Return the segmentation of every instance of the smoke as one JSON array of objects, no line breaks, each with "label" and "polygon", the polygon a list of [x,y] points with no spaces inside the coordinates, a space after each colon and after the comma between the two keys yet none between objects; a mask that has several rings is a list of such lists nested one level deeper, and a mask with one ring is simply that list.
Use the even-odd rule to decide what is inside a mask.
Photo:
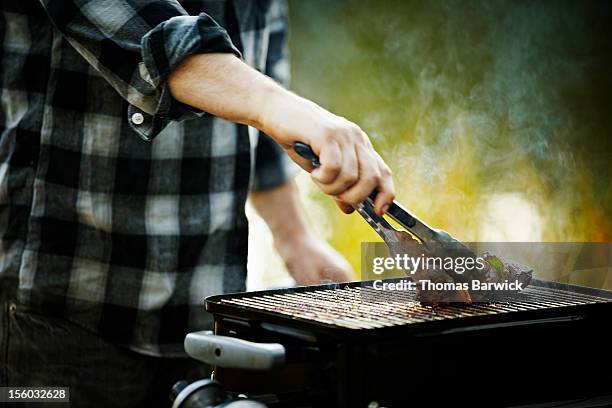
[{"label": "smoke", "polygon": [[[531,217],[501,217],[509,223],[526,224],[521,238],[536,241],[612,241],[612,192],[610,186],[610,159],[612,152],[612,44],[609,26],[612,14],[609,2],[561,1],[341,1],[290,1],[293,89],[361,125],[394,171],[400,200],[430,224],[442,227],[463,240],[474,241],[485,239],[483,221],[502,210],[513,211],[500,197],[525,203],[530,209]],[[330,205],[328,218],[339,232],[331,235],[332,242],[344,251],[359,251],[359,247],[346,242],[347,237],[373,240],[366,226],[354,226],[360,219],[337,215]]]}]

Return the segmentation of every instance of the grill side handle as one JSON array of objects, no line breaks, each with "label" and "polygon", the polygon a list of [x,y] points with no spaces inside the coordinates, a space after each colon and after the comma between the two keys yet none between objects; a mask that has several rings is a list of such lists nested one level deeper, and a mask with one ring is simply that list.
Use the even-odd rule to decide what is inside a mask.
[{"label": "grill side handle", "polygon": [[276,343],[257,343],[231,337],[215,335],[212,331],[200,331],[187,334],[184,341],[184,347],[187,354],[193,358],[211,365],[227,368],[233,368],[251,370],[267,370],[284,365],[286,356],[286,351],[283,345]]}]

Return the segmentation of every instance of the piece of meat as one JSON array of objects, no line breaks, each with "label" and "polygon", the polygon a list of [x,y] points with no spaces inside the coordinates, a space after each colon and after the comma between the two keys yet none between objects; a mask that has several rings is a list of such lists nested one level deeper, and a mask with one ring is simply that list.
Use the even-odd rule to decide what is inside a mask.
[{"label": "piece of meat", "polygon": [[[487,269],[482,282],[492,283],[515,282],[521,283],[523,288],[527,287],[530,283],[533,275],[533,269],[525,265],[509,260],[502,256],[486,251],[481,256],[486,262]],[[473,300],[492,301],[496,300],[501,301],[508,300],[514,292],[510,290],[501,291],[498,290],[494,291],[481,291],[480,296],[475,296]]]},{"label": "piece of meat", "polygon": [[[451,303],[455,302],[464,303],[472,303],[471,295],[468,290],[455,288],[443,289],[430,289],[429,286],[436,285],[442,286],[446,284],[450,287],[458,285],[449,274],[442,270],[430,270],[415,274],[415,280],[417,284],[417,300],[424,304],[433,305],[444,303]],[[422,287],[426,280],[427,288]]]},{"label": "piece of meat", "polygon": [[[425,280],[434,285],[441,285],[448,284],[451,286],[459,280],[449,271],[443,269],[421,268],[411,272],[411,276],[417,285],[417,299],[422,303],[436,305],[434,304],[455,302],[468,303],[472,301],[469,291],[466,289],[451,289],[439,290],[423,289],[421,285]],[[396,231],[395,234],[399,238],[400,242],[392,244],[388,244],[389,249],[392,256],[407,254],[414,257],[433,257],[437,256],[444,257],[448,255],[448,247],[441,245],[424,245],[417,240],[408,233],[404,231]],[[468,249],[461,245],[459,250],[463,251]],[[471,251],[464,256],[472,256]]]},{"label": "piece of meat", "polygon": [[[435,268],[421,268],[412,272],[411,276],[417,284],[417,299],[423,303],[432,304],[459,302],[507,301],[514,292],[509,290],[472,290],[472,280],[487,283],[519,282],[524,287],[528,286],[532,278],[533,270],[529,267],[507,259],[502,256],[485,251],[480,257],[485,261],[483,269],[476,268],[459,273],[453,269]],[[403,232],[397,235],[401,242],[389,247],[391,255],[402,254],[433,258],[437,257],[444,258],[470,257],[475,259],[476,255],[466,247],[459,243],[425,245],[420,243],[407,233]],[[429,287],[443,287],[446,289],[433,289]],[[432,285],[423,284],[431,281]]]}]

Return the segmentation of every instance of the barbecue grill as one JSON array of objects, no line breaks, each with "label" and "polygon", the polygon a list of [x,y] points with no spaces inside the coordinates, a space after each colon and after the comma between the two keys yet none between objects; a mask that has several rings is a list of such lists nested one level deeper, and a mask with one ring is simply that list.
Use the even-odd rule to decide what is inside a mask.
[{"label": "barbecue grill", "polygon": [[230,391],[243,393],[270,406],[396,407],[417,406],[436,406],[450,403],[454,406],[511,406],[532,404],[580,402],[588,406],[589,401],[611,401],[612,388],[609,371],[612,361],[612,336],[609,329],[612,314],[612,292],[577,286],[535,280],[525,291],[513,294],[505,302],[427,306],[416,301],[414,291],[384,291],[373,289],[373,281],[313,286],[213,296],[206,299],[206,308],[215,318],[215,333],[191,333],[185,341],[188,354],[216,365],[214,378]]}]

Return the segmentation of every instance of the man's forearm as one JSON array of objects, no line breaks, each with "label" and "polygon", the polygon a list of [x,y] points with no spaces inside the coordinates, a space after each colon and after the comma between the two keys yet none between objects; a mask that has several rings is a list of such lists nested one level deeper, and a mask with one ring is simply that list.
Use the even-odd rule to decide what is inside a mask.
[{"label": "man's forearm", "polygon": [[[366,134],[356,124],[329,112],[312,102],[293,94],[269,78],[250,67],[232,54],[193,54],[170,74],[167,82],[173,97],[179,101],[228,120],[254,126],[271,136],[289,155],[298,164],[310,172],[320,189],[348,204],[355,204],[362,201],[377,187],[378,193],[375,204],[376,211],[381,215],[394,198],[394,187],[389,168],[374,150]],[[308,143],[320,158],[321,167],[314,169],[309,161],[298,156],[291,148],[296,141]]]},{"label": "man's forearm", "polygon": [[171,92],[176,99],[184,103],[215,115],[232,121],[249,125],[260,129],[264,126],[263,121],[263,106],[279,93],[287,92],[271,79],[259,73],[231,54],[199,54],[188,57],[168,78],[168,85]]},{"label": "man's forearm", "polygon": [[277,244],[293,240],[304,237],[309,231],[303,213],[300,208],[300,204],[296,185],[294,181],[290,180],[275,188],[263,191],[255,191],[251,192],[249,198],[255,209],[264,220],[270,229]]},{"label": "man's forearm", "polygon": [[308,142],[308,135],[289,134],[296,129],[311,128],[314,134],[317,126],[327,126],[324,122],[327,117],[332,115],[314,103],[287,90],[270,78],[252,68],[232,54],[196,54],[186,59],[168,78],[168,86],[173,96],[179,101],[225,119],[255,127],[269,135],[286,150],[291,148],[293,139]]},{"label": "man's forearm", "polygon": [[251,193],[250,198],[254,207],[267,224],[272,232],[276,249],[285,263],[289,272],[298,284],[302,285],[333,281],[334,282],[349,281],[355,277],[351,267],[346,260],[323,239],[316,236],[307,224],[299,203],[297,188],[293,181],[289,181],[271,190]]}]

